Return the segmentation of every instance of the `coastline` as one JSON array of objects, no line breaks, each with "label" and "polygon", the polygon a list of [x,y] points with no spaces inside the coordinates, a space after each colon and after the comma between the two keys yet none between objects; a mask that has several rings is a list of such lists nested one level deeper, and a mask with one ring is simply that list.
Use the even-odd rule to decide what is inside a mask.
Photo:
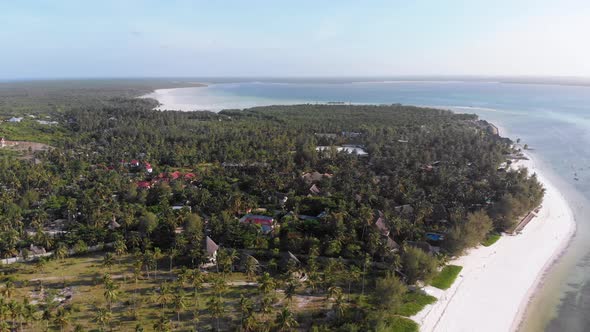
[{"label": "coastline", "polygon": [[[453,286],[445,291],[430,287],[425,288],[426,292],[438,298],[437,302],[426,307],[412,318],[420,324],[422,331],[472,331],[476,325],[479,331],[516,331],[522,328],[524,318],[533,298],[543,285],[550,271],[569,246],[576,231],[576,225],[573,212],[562,191],[555,184],[560,181],[551,181],[547,168],[540,168],[541,163],[529,153],[525,153],[529,159],[516,162],[512,166],[529,168],[529,174],[536,173],[539,180],[547,190],[543,202],[543,207],[536,218],[518,235],[514,236],[505,235],[496,243],[490,247],[480,247],[469,250],[466,255],[454,259],[450,264],[463,265],[463,270]],[[458,112],[475,112],[479,110],[502,112],[494,109],[468,106],[448,106],[416,105],[420,107],[436,108]],[[494,121],[503,136],[510,136],[505,130]],[[167,92],[174,89],[161,89],[154,92]]]},{"label": "coastline", "polygon": [[[561,197],[565,202],[571,213],[570,232],[565,240],[561,243],[561,247],[557,248],[553,256],[549,258],[522,301],[518,311],[515,316],[511,327],[511,331],[523,332],[537,330],[535,329],[531,330],[531,320],[530,311],[538,310],[534,305],[538,306],[540,302],[535,303],[547,283],[550,282],[549,278],[554,276],[558,263],[562,263],[561,259],[572,244],[578,230],[578,225],[576,222],[576,214],[573,208],[575,202],[568,200],[567,195],[568,191],[564,189],[565,185],[562,180],[548,170],[548,166],[543,164],[538,158],[534,157],[533,152],[528,152],[523,150],[524,155],[529,159],[539,178],[545,187],[548,182],[557,189]],[[513,137],[501,123],[494,122],[500,133],[504,134],[505,137]],[[545,299],[544,304],[550,307],[557,306],[556,302],[549,301],[549,299]],[[540,327],[549,321],[547,319],[545,322],[535,326]],[[550,299],[553,301],[561,301],[558,299]],[[541,179],[545,177],[545,182]]]},{"label": "coastline", "polygon": [[174,98],[171,93],[176,90],[183,89],[205,88],[209,86],[208,84],[198,83],[199,85],[195,86],[178,88],[166,88],[156,89],[149,93],[136,97],[139,98],[144,98],[153,99],[158,102],[158,106],[153,109],[156,110],[161,110],[159,111],[167,110],[190,111],[197,111],[192,104],[177,104]]},{"label": "coastline", "polygon": [[[547,261],[541,270],[534,282],[530,287],[526,295],[522,300],[518,311],[513,320],[513,321],[510,331],[519,331],[522,327],[527,309],[531,303],[534,295],[536,294],[543,285],[547,276],[551,269],[565,253],[572,241],[577,229],[573,212],[563,194],[560,191],[559,194],[567,206],[571,215],[569,228],[567,234],[551,257]],[[548,184],[555,186],[546,177],[537,171],[537,176],[544,186]],[[531,154],[525,153],[525,154],[536,167],[539,163],[535,163]]]},{"label": "coastline", "polygon": [[454,259],[451,263],[463,266],[462,272],[451,288],[445,291],[429,286],[425,287],[426,292],[436,297],[438,301],[426,307],[419,313],[411,318],[420,324],[421,331],[472,331],[476,325],[478,331],[515,331],[520,327],[528,305],[536,291],[542,286],[546,274],[568,246],[576,230],[573,213],[564,196],[552,182],[544,175],[531,155],[527,154],[528,160],[518,161],[514,166],[528,168],[530,173],[535,173],[546,190],[542,208],[534,219],[519,235],[512,236],[504,234],[495,244],[489,247],[482,246],[469,250],[466,255]]}]

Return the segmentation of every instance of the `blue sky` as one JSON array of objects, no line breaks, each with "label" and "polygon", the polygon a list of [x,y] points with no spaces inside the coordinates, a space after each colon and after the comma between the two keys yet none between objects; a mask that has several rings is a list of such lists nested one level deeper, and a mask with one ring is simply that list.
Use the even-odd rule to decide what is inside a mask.
[{"label": "blue sky", "polygon": [[0,79],[20,78],[174,76],[378,76],[405,75],[535,75],[590,76],[590,0],[473,0],[305,1],[256,0],[238,1],[198,1],[112,0],[90,1],[56,0],[0,1]]}]

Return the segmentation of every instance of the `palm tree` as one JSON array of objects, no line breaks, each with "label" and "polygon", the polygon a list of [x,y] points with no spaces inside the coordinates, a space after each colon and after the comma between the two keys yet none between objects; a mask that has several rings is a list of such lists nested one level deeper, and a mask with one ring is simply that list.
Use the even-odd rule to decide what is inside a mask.
[{"label": "palm tree", "polygon": [[351,265],[347,272],[348,288],[348,297],[350,297],[352,285],[353,282],[358,282],[360,278],[361,274],[361,270],[355,265]]},{"label": "palm tree", "polygon": [[169,272],[173,271],[172,270],[173,262],[174,258],[178,256],[179,252],[179,250],[175,248],[172,248],[167,251],[167,255],[169,259]]},{"label": "palm tree", "polygon": [[363,205],[360,210],[359,215],[360,219],[364,221],[363,225],[363,229],[361,239],[365,240],[364,239],[365,233],[366,228],[372,224],[374,220],[374,215],[372,210],[368,207]]},{"label": "palm tree", "polygon": [[172,294],[171,289],[167,282],[165,282],[161,284],[160,288],[160,292],[156,300],[161,306],[163,310],[165,306],[166,305],[172,302],[174,298]]},{"label": "palm tree", "polygon": [[192,322],[194,325],[195,326],[194,331],[197,331],[198,329],[198,324],[200,321],[199,315],[199,311],[198,308],[194,308],[196,309],[192,311],[193,316],[192,321]]},{"label": "palm tree", "polygon": [[47,258],[45,257],[38,257],[35,261],[34,266],[35,264],[35,267],[38,271],[43,272],[45,267],[47,264]]},{"label": "palm tree", "polygon": [[259,285],[259,290],[265,295],[269,294],[275,287],[275,283],[273,279],[268,272],[265,272],[259,279],[258,281]]},{"label": "palm tree", "polygon": [[[23,316],[24,322],[28,324],[30,322],[32,322],[36,320],[36,316],[37,308],[35,305],[30,304],[28,299],[26,297],[23,301]],[[22,331],[22,326],[21,329]]]},{"label": "palm tree", "polygon": [[100,326],[100,331],[104,331],[105,327],[110,324],[113,318],[112,311],[107,308],[97,308],[96,312],[94,316],[94,321],[98,323]]},{"label": "palm tree", "polygon": [[198,268],[196,269],[189,270],[189,281],[193,288],[193,293],[195,304],[195,305],[198,309],[198,290],[201,288],[204,281],[204,278],[200,270]]},{"label": "palm tree", "polygon": [[6,305],[4,298],[0,297],[0,321],[5,321],[7,320],[9,315],[7,303]]},{"label": "palm tree", "polygon": [[258,320],[255,315],[250,315],[245,318],[245,319],[242,325],[243,329],[248,332],[253,331],[259,331],[260,329]]},{"label": "palm tree", "polygon": [[11,332],[11,326],[5,320],[1,320],[0,323],[0,332]]},{"label": "palm tree", "polygon": [[180,270],[177,274],[177,282],[181,284],[183,288],[190,280],[191,270],[189,270],[186,266],[182,266]]},{"label": "palm tree", "polygon": [[141,265],[142,265],[141,261],[136,261],[134,262],[133,271],[133,276],[135,285],[134,289],[134,293],[136,293],[139,280],[141,277]]},{"label": "palm tree", "polygon": [[343,294],[341,293],[339,293],[334,300],[334,303],[333,308],[337,315],[338,320],[339,319],[343,317],[344,313],[344,301]]},{"label": "palm tree", "polygon": [[8,299],[11,299],[14,294],[15,290],[15,287],[14,282],[13,282],[9,280],[5,283],[3,288],[0,291],[0,295]]},{"label": "palm tree", "polygon": [[222,293],[226,290],[228,285],[223,277],[224,276],[215,276],[211,281],[213,290],[215,294],[221,297]]},{"label": "palm tree", "polygon": [[336,286],[332,286],[328,288],[327,297],[328,301],[330,299],[335,299],[340,296],[342,295],[342,291],[341,287]]},{"label": "palm tree", "polygon": [[22,330],[23,323],[23,319],[26,313],[25,312],[25,308],[24,304],[14,301],[14,303],[12,306],[14,320],[17,322],[20,328],[18,329]]},{"label": "palm tree", "polygon": [[237,251],[234,249],[232,249],[228,251],[227,256],[228,262],[230,266],[230,271],[233,273],[234,262],[239,258],[238,255]]},{"label": "palm tree", "polygon": [[49,323],[53,317],[53,315],[50,309],[48,308],[47,308],[43,311],[42,316],[42,320],[44,320],[46,324],[45,329],[45,330],[49,330]]},{"label": "palm tree", "polygon": [[34,242],[38,243],[40,245],[45,248],[49,248],[52,247],[53,243],[53,239],[47,234],[43,231],[41,227],[39,227],[35,236],[35,238]]},{"label": "palm tree", "polygon": [[153,327],[156,332],[168,332],[172,330],[170,322],[170,320],[166,318],[164,314],[160,314],[157,321],[154,323]]},{"label": "palm tree", "polygon": [[154,257],[151,251],[147,250],[146,250],[142,256],[142,262],[145,267],[148,279],[150,278],[150,274],[149,272],[150,268],[154,265]]},{"label": "palm tree", "polygon": [[260,313],[261,311],[264,317],[267,313],[270,313],[272,308],[273,300],[270,296],[265,295],[265,296],[262,297],[260,303]]},{"label": "palm tree", "polygon": [[362,287],[361,294],[364,295],[365,287],[365,280],[366,276],[368,273],[368,269],[370,269],[371,265],[371,258],[369,254],[366,254],[365,259],[363,263],[362,280]]},{"label": "palm tree", "polygon": [[17,318],[19,317],[20,313],[20,304],[14,300],[12,300],[6,304],[7,308],[11,321],[11,325],[15,326],[17,322]]},{"label": "palm tree", "polygon": [[292,281],[288,283],[284,291],[284,294],[285,300],[288,304],[290,306],[291,304],[297,288],[297,285],[293,282]]},{"label": "palm tree", "polygon": [[61,261],[65,259],[67,257],[68,253],[68,248],[63,243],[59,243],[57,247],[54,252],[54,254],[55,258]]},{"label": "palm tree", "polygon": [[163,256],[162,252],[160,248],[156,247],[153,252],[153,260],[155,269],[154,270],[154,278],[157,279],[158,266],[158,262]]},{"label": "palm tree", "polygon": [[124,240],[121,238],[120,238],[115,241],[114,246],[115,252],[119,259],[120,261],[121,256],[123,256],[127,251],[127,247]]},{"label": "palm tree", "polygon": [[114,263],[114,259],[112,253],[108,252],[109,253],[106,253],[103,259],[102,266],[108,269],[109,271],[110,272]]},{"label": "palm tree", "polygon": [[68,311],[62,307],[58,309],[54,319],[54,324],[59,326],[60,327],[60,331],[63,332],[66,327],[70,324],[70,315],[69,311]]},{"label": "palm tree", "polygon": [[318,273],[311,270],[309,270],[307,279],[305,280],[305,284],[310,288],[312,293],[316,293],[315,292],[320,282],[320,277]]},{"label": "palm tree", "polygon": [[240,326],[242,326],[243,327],[245,319],[249,316],[251,315],[253,306],[252,301],[248,298],[247,298],[242,295],[240,295],[239,307],[240,313]]},{"label": "palm tree", "polygon": [[275,321],[276,326],[279,332],[280,331],[289,331],[298,326],[298,323],[294,317],[293,313],[287,308],[283,308],[282,311],[277,314]]},{"label": "palm tree", "polygon": [[186,309],[186,297],[183,291],[178,291],[175,295],[172,303],[177,315],[177,320],[180,325],[180,312]]},{"label": "palm tree", "polygon": [[254,277],[257,271],[259,266],[258,262],[254,257],[250,256],[248,256],[246,260],[245,266],[245,270],[248,280],[252,280]]},{"label": "palm tree", "polygon": [[224,311],[224,308],[222,303],[220,297],[216,296],[212,296],[207,303],[207,307],[209,312],[210,312],[212,317],[216,320],[216,330],[219,331],[220,329],[220,318]]},{"label": "palm tree", "polygon": [[104,283],[105,290],[103,294],[105,298],[107,301],[107,308],[110,310],[114,301],[116,301],[119,295],[118,287],[111,279],[110,281],[110,277],[107,273],[104,278],[105,282],[105,285]]}]

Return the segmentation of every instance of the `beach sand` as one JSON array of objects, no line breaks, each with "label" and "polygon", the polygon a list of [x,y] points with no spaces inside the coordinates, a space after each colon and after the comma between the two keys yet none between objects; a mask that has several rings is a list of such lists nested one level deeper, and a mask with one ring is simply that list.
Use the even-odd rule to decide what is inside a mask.
[{"label": "beach sand", "polygon": [[207,87],[207,85],[197,87],[179,88],[161,89],[157,89],[150,93],[142,96],[139,98],[150,98],[155,99],[159,102],[159,106],[154,109],[159,110],[167,110],[190,111],[194,111],[199,110],[199,106],[191,103],[179,103],[177,97],[173,94],[178,91],[190,91],[196,88],[200,88]]},{"label": "beach sand", "polygon": [[541,209],[537,217],[532,220],[519,235],[504,235],[493,245],[489,247],[480,246],[470,250],[464,255],[449,263],[463,266],[463,270],[451,288],[445,291],[429,286],[425,287],[426,292],[438,298],[437,302],[424,308],[421,312],[411,318],[419,323],[422,332],[501,331],[512,331],[517,329],[531,297],[542,281],[546,271],[565,249],[575,231],[575,224],[572,212],[566,200],[558,190],[537,168],[533,159],[529,156],[530,160],[520,160],[513,167],[527,167],[530,173],[536,173],[546,190]]}]

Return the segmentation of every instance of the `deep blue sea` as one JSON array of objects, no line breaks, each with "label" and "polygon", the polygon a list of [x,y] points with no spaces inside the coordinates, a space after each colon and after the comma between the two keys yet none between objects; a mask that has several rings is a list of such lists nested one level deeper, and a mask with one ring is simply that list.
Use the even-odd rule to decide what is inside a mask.
[{"label": "deep blue sea", "polygon": [[222,109],[282,104],[341,102],[350,103],[389,104],[396,103],[449,108],[457,112],[476,113],[482,118],[496,123],[505,131],[500,134],[514,139],[519,138],[533,149],[533,153],[549,176],[566,196],[576,217],[577,233],[566,253],[550,272],[542,289],[535,298],[522,330],[537,331],[543,328],[547,331],[590,331],[590,197],[590,87],[542,84],[524,84],[477,81],[373,81],[335,80],[291,81],[278,79],[273,81],[244,81],[236,83],[224,82],[211,84],[207,87],[160,90],[148,96],[156,98],[163,104],[161,109],[204,110],[218,111]]}]

